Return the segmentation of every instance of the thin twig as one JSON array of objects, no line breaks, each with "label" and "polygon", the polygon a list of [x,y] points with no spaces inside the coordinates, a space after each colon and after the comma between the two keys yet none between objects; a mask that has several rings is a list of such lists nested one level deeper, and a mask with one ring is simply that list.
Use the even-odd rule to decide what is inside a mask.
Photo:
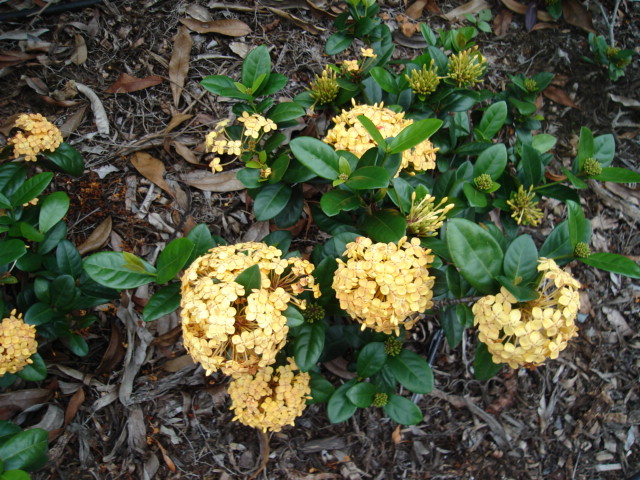
[{"label": "thin twig", "polygon": [[262,455],[262,460],[260,465],[251,477],[249,477],[249,480],[254,480],[265,468],[268,462],[270,453],[269,439],[266,433],[262,430],[258,430],[260,437],[260,447]]}]

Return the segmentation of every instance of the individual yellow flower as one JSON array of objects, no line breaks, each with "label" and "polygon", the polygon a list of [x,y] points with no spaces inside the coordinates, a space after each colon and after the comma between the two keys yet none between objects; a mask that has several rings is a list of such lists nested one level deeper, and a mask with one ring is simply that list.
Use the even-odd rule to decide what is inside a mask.
[{"label": "individual yellow flower", "polygon": [[215,157],[210,163],[209,166],[214,173],[217,172],[222,172],[223,168],[221,164],[221,160],[219,157]]},{"label": "individual yellow flower", "polygon": [[410,211],[407,217],[407,231],[419,237],[426,237],[435,236],[437,232],[442,226],[446,215],[456,205],[452,204],[445,205],[448,199],[446,196],[436,205],[435,198],[427,193],[420,201],[416,203],[416,192],[413,192],[411,197],[412,203]]},{"label": "individual yellow flower", "polygon": [[[194,261],[182,277],[182,288],[181,313],[184,345],[194,360],[202,364],[208,375],[217,370],[229,375],[256,371],[274,362],[276,354],[284,346],[288,329],[283,312],[292,304],[304,310],[306,306],[305,301],[296,297],[305,291],[312,291],[315,297],[320,296],[319,288],[311,274],[314,268],[310,262],[299,258],[281,259],[282,252],[276,248],[262,243],[248,242],[230,246],[218,246]],[[237,276],[253,265],[258,265],[261,279],[259,288],[247,293],[243,286],[235,282]]]},{"label": "individual yellow flower", "polygon": [[58,148],[63,141],[63,139],[59,129],[40,114],[21,114],[17,119],[14,126],[24,131],[18,132],[13,137],[8,139],[8,144],[13,145],[14,151],[14,157],[17,158],[24,154],[26,161],[37,161],[36,157],[40,152],[47,151],[53,152]]},{"label": "individual yellow flower", "polygon": [[362,57],[371,58],[376,58],[377,56],[371,48],[361,48],[360,52]]},{"label": "individual yellow flower", "polygon": [[514,296],[503,287],[497,295],[490,295],[483,297],[473,305],[474,322],[478,327],[478,338],[486,345],[495,363],[507,363],[513,368],[520,366],[531,367],[540,365],[548,358],[555,359],[567,346],[567,342],[578,334],[575,322],[580,304],[579,289],[581,284],[568,273],[563,271],[552,259],[540,258],[537,271],[542,272],[541,284],[538,286],[539,298],[528,302],[518,303]]},{"label": "individual yellow flower", "polygon": [[544,215],[542,211],[538,206],[538,202],[534,202],[535,194],[531,185],[527,192],[521,184],[516,192],[511,192],[510,199],[505,202],[511,207],[512,213],[511,217],[515,219],[518,225],[528,225],[537,226]]},{"label": "individual yellow flower", "polygon": [[462,51],[457,54],[452,54],[449,58],[448,68],[449,72],[448,77],[452,79],[459,87],[472,86],[480,82],[485,71],[486,67],[486,61],[482,54],[478,51],[478,46]]},{"label": "individual yellow flower", "polygon": [[428,268],[434,259],[430,251],[422,248],[418,239],[414,238],[409,243],[405,236],[397,243],[374,243],[367,237],[358,237],[355,242],[347,243],[346,250],[347,262],[337,259],[338,267],[334,275],[333,286],[342,309],[363,325],[361,329],[368,327],[387,334],[394,332],[398,335],[400,325],[409,330],[418,321],[413,314],[423,312],[432,307],[434,277],[429,276]]},{"label": "individual yellow flower", "polygon": [[343,60],[342,65],[343,69],[347,72],[351,72],[356,73],[360,71],[359,61],[355,60]]},{"label": "individual yellow flower", "polygon": [[314,102],[322,105],[332,102],[337,97],[339,90],[339,86],[337,82],[337,74],[332,68],[325,68],[323,71],[321,76],[316,75],[314,80],[310,85],[310,95]]},{"label": "individual yellow flower", "polygon": [[36,330],[35,326],[24,323],[21,313],[16,315],[16,310],[12,310],[8,318],[4,318],[0,324],[0,376],[10,373],[12,374],[21,370],[29,364],[33,363],[30,357],[37,352]]},{"label": "individual yellow flower", "polygon": [[[330,144],[337,150],[346,150],[360,158],[368,150],[376,145],[357,117],[363,115],[373,122],[384,138],[394,137],[405,128],[413,123],[411,119],[404,119],[404,112],[398,113],[386,108],[382,104],[366,105],[356,105],[353,100],[353,108],[349,110],[343,110],[341,114],[334,117],[334,127],[327,132],[324,142]],[[402,163],[396,175],[397,177],[403,169],[418,172],[434,169],[437,150],[429,140],[425,140],[416,146],[403,152],[402,157]]]},{"label": "individual yellow flower", "polygon": [[293,358],[288,358],[289,364],[281,366],[276,369],[269,367],[259,370],[254,374],[242,374],[235,376],[229,386],[228,391],[232,403],[231,407],[235,415],[234,419],[245,425],[267,431],[278,432],[286,425],[293,425],[296,418],[301,415],[306,406],[306,401],[310,396],[310,377],[308,373],[293,373],[298,370]]}]

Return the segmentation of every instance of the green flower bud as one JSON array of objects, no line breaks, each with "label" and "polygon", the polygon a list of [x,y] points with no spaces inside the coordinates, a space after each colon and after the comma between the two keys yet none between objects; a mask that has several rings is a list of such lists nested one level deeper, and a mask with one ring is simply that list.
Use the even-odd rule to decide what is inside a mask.
[{"label": "green flower bud", "polygon": [[308,302],[306,309],[302,311],[303,316],[308,323],[313,323],[322,319],[325,315],[325,311],[323,307],[318,304],[314,302]]},{"label": "green flower bud", "polygon": [[582,242],[578,242],[575,247],[574,250],[573,255],[578,258],[586,258],[590,256],[591,252],[590,248],[587,243]]},{"label": "green flower bud", "polygon": [[478,51],[478,46],[471,48],[450,56],[448,66],[449,72],[448,77],[455,82],[458,87],[472,86],[480,82],[486,68],[486,60],[482,54]]},{"label": "green flower bud", "polygon": [[389,399],[387,394],[385,393],[377,393],[374,395],[373,402],[373,406],[380,407],[382,407],[388,404]]},{"label": "green flower bud", "polygon": [[337,97],[339,90],[336,73],[333,69],[325,68],[323,71],[321,76],[316,75],[315,80],[311,82],[310,95],[315,102],[321,104],[326,104],[332,102]]},{"label": "green flower bud", "polygon": [[411,70],[411,76],[405,75],[410,87],[414,94],[418,95],[422,99],[434,92],[437,88],[440,82],[440,78],[437,74],[437,68],[434,64],[434,60],[432,60],[429,69],[427,69],[427,65],[423,65],[421,70]]},{"label": "green flower bud", "polygon": [[384,342],[385,351],[388,356],[394,357],[400,354],[402,350],[402,342],[395,337],[390,337]]},{"label": "green flower bud", "polygon": [[477,189],[481,191],[486,191],[490,190],[493,186],[493,182],[491,176],[488,174],[484,173],[475,178],[474,179],[474,183]]},{"label": "green flower bud", "polygon": [[613,47],[609,46],[605,51],[605,56],[606,54],[607,58],[612,59],[615,57],[619,54],[620,50],[618,47]]},{"label": "green flower bud", "polygon": [[530,78],[526,78],[524,83],[525,89],[529,92],[536,92],[538,89],[538,85],[535,79]]},{"label": "green flower bud", "polygon": [[596,176],[602,174],[602,168],[598,160],[593,157],[588,157],[585,161],[583,165],[583,171],[586,175],[591,176]]}]

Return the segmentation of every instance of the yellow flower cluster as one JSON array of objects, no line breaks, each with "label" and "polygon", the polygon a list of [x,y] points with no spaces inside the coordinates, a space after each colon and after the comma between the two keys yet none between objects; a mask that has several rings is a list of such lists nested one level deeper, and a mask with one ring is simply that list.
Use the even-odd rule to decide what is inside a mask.
[{"label": "yellow flower cluster", "polygon": [[511,217],[515,219],[518,224],[537,226],[544,215],[542,211],[538,206],[538,202],[535,201],[535,193],[533,190],[533,184],[526,192],[521,184],[517,191],[510,194],[510,199],[505,202],[510,206],[512,212]]},{"label": "yellow flower cluster", "polygon": [[486,67],[486,60],[482,54],[478,51],[478,46],[471,48],[450,56],[448,66],[449,72],[448,77],[452,79],[459,87],[472,86],[480,82],[485,71]]},{"label": "yellow flower cluster", "polygon": [[416,203],[416,192],[412,192],[412,203],[411,208],[407,220],[407,231],[420,237],[436,236],[437,232],[442,226],[447,213],[454,208],[454,204],[446,204],[448,197],[444,197],[436,206],[435,202],[435,198],[428,194],[423,197],[420,201]]},{"label": "yellow flower cluster", "polygon": [[244,111],[241,117],[237,118],[239,122],[244,124],[242,135],[257,139],[263,134],[277,129],[277,125],[273,121],[258,114],[250,114],[246,111]]},{"label": "yellow flower cluster", "polygon": [[241,374],[235,377],[229,386],[228,391],[232,403],[231,408],[235,414],[234,420],[239,421],[245,425],[267,431],[278,432],[286,425],[294,425],[295,418],[301,415],[306,406],[306,401],[310,396],[310,377],[308,373],[293,373],[298,369],[293,359],[289,358],[289,364],[277,368],[267,367],[254,374]]},{"label": "yellow flower cluster", "polygon": [[9,373],[13,374],[21,370],[29,364],[33,363],[30,357],[37,352],[36,331],[35,326],[24,323],[21,314],[16,315],[16,310],[13,310],[8,318],[4,318],[0,324],[0,376]]},{"label": "yellow flower cluster", "polygon": [[543,273],[541,282],[538,288],[539,298],[535,300],[518,304],[514,296],[503,287],[500,293],[483,297],[472,308],[475,318],[474,322],[478,327],[480,341],[485,343],[495,363],[508,363],[510,367],[525,366],[529,367],[541,365],[547,358],[555,359],[566,347],[569,340],[578,334],[575,321],[580,305],[579,291],[580,283],[568,273],[563,271],[553,260],[541,258],[537,270]]},{"label": "yellow flower cluster", "polygon": [[422,248],[418,239],[414,238],[409,243],[405,236],[396,244],[374,243],[367,237],[358,237],[355,241],[346,245],[347,262],[337,259],[338,267],[334,275],[333,288],[342,308],[352,317],[362,324],[362,329],[369,327],[378,332],[399,334],[399,325],[409,330],[416,322],[418,318],[410,318],[411,314],[423,312],[432,307],[434,277],[429,276],[428,268],[434,258],[430,251]]},{"label": "yellow flower cluster", "polygon": [[[231,246],[218,246],[194,261],[182,277],[181,317],[185,347],[194,360],[202,364],[208,375],[220,369],[224,373],[230,375],[255,371],[273,363],[278,352],[285,344],[288,329],[283,311],[292,303],[304,311],[306,302],[295,297],[305,291],[312,291],[316,298],[321,294],[311,274],[314,267],[310,262],[299,258],[281,259],[282,252],[276,248],[262,243],[247,242]],[[234,280],[248,268],[257,264],[259,268],[261,280],[259,289],[248,292]]]},{"label": "yellow flower cluster", "polygon": [[9,138],[8,143],[13,145],[15,159],[24,154],[26,161],[36,161],[36,157],[40,152],[47,151],[53,152],[58,148],[63,141],[63,139],[59,129],[40,114],[21,114],[15,122],[15,127],[24,131],[22,132],[17,132],[13,138]]},{"label": "yellow flower cluster", "polygon": [[[352,110],[343,110],[341,114],[333,118],[335,126],[327,132],[324,142],[333,146],[337,150],[346,150],[359,157],[375,145],[369,134],[356,117],[362,115],[366,116],[377,127],[384,138],[393,137],[405,128],[413,123],[413,120],[404,118],[404,112],[398,113],[384,107],[382,103],[371,106],[367,105],[356,105],[354,100]],[[404,151],[402,155],[402,163],[396,175],[397,177],[401,170],[408,169],[415,171],[424,171],[434,169],[436,165],[435,160],[437,150],[429,140],[425,140],[414,148]]]}]

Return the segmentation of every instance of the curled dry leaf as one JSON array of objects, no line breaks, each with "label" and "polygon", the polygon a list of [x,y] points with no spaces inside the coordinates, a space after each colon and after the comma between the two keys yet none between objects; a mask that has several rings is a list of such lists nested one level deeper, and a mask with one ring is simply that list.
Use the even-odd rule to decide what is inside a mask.
[{"label": "curled dry leaf", "polygon": [[59,128],[63,138],[66,138],[72,133],[80,126],[84,119],[87,108],[86,104],[80,108],[74,113],[68,117],[64,124]]},{"label": "curled dry leaf", "polygon": [[416,20],[422,16],[424,8],[428,2],[428,0],[417,0],[409,6],[406,10],[406,15],[412,19]]},{"label": "curled dry leaf", "polygon": [[0,420],[8,420],[15,414],[24,410],[34,405],[41,404],[47,402],[53,393],[51,389],[37,388],[32,389],[26,389],[0,394]]},{"label": "curled dry leaf", "polygon": [[632,110],[640,111],[640,101],[634,99],[629,97],[625,97],[613,94],[614,93],[609,93],[609,97],[615,102],[620,104]]},{"label": "curled dry leaf", "polygon": [[109,239],[112,228],[112,218],[109,216],[103,220],[82,244],[78,248],[80,255],[81,255],[101,249],[106,244]]},{"label": "curled dry leaf", "polygon": [[16,65],[34,59],[37,55],[33,54],[29,54],[19,51],[6,51],[2,50],[0,53],[0,68],[3,68]]},{"label": "curled dry leaf", "polygon": [[230,19],[214,20],[205,22],[194,18],[179,19],[181,23],[192,31],[203,34],[208,33],[216,33],[228,36],[237,37],[248,35],[251,31],[251,28],[245,23],[236,19]]},{"label": "curled dry leaf", "polygon": [[195,171],[183,174],[180,177],[182,181],[188,185],[205,191],[216,192],[227,192],[244,190],[245,186],[235,177],[238,170],[229,170],[214,174],[209,171],[204,171]]},{"label": "curled dry leaf", "polygon": [[558,25],[545,22],[537,22],[536,24],[531,27],[529,31],[533,32],[534,31],[546,29],[557,29]]},{"label": "curled dry leaf", "polygon": [[124,340],[123,333],[120,326],[113,321],[111,324],[111,332],[109,344],[96,370],[97,374],[112,372],[116,370],[122,361],[126,352],[123,344]]},{"label": "curled dry leaf", "polygon": [[193,164],[198,164],[200,163],[198,159],[192,150],[184,144],[176,140],[175,140],[170,143],[175,149],[178,154],[187,162]]},{"label": "curled dry leaf", "polygon": [[77,34],[74,36],[75,40],[75,50],[70,58],[70,62],[71,62],[77,65],[80,65],[85,63],[87,59],[87,48],[86,43],[82,35]]},{"label": "curled dry leaf", "polygon": [[485,9],[490,9],[491,5],[484,0],[471,0],[471,1],[458,7],[443,15],[447,19],[451,21],[461,18],[465,14],[475,14]]},{"label": "curled dry leaf", "polygon": [[566,106],[578,109],[580,108],[569,96],[563,89],[553,86],[549,86],[542,92],[544,96],[557,103]]},{"label": "curled dry leaf", "polygon": [[173,191],[164,179],[165,168],[163,163],[158,159],[145,152],[135,152],[130,159],[133,166],[146,178],[175,198],[175,194]]},{"label": "curled dry leaf", "polygon": [[574,26],[576,26],[584,30],[595,34],[597,33],[593,26],[591,14],[576,0],[562,0],[563,18],[566,22]]},{"label": "curled dry leaf", "polygon": [[165,129],[163,133],[168,133],[185,121],[193,117],[193,114],[176,113],[172,117],[169,123]]},{"label": "curled dry leaf", "polygon": [[85,393],[83,388],[81,387],[74,393],[70,400],[64,415],[64,426],[68,425],[75,417],[80,406],[84,403],[85,397]]},{"label": "curled dry leaf", "polygon": [[104,93],[128,93],[145,89],[149,87],[157,85],[163,82],[163,78],[159,76],[154,75],[143,78],[137,78],[126,73],[122,73],[115,82],[106,89]]},{"label": "curled dry leaf", "polygon": [[81,83],[73,82],[69,82],[77,91],[87,97],[90,101],[91,107],[93,112],[98,133],[109,135],[110,129],[107,115],[103,105],[96,93],[89,87]]},{"label": "curled dry leaf", "polygon": [[171,89],[175,107],[178,108],[186,76],[189,69],[190,56],[192,45],[192,40],[188,32],[187,28],[182,26],[175,38],[173,50],[169,65],[169,78],[171,82]]}]

